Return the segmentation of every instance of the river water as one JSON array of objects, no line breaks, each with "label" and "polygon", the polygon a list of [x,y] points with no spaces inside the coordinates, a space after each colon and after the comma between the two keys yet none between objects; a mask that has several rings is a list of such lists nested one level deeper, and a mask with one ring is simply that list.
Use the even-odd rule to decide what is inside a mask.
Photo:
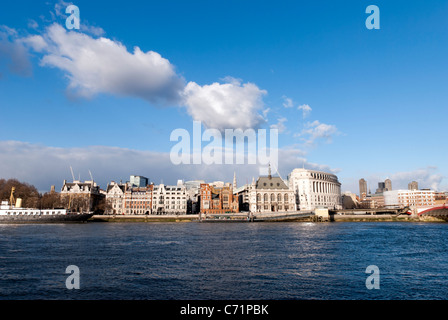
[{"label": "river water", "polygon": [[[271,299],[275,300],[304,299],[407,299],[448,299],[448,223],[396,223],[392,222],[320,223],[297,222],[291,223],[193,223],[109,223],[0,225],[0,299],[101,299],[151,299],[199,300],[236,299]],[[69,290],[66,286],[66,279],[71,275],[65,272],[68,265],[76,265],[79,269],[80,288]],[[368,289],[365,281],[371,274],[366,272],[366,268],[373,265],[378,267],[379,277],[375,280],[380,289]]]}]

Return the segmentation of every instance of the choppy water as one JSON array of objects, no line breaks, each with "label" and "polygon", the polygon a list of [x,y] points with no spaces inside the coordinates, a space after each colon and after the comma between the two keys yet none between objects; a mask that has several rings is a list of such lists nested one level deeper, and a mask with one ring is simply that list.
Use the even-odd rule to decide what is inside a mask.
[{"label": "choppy water", "polygon": [[[448,299],[448,224],[416,223],[297,223],[107,223],[28,225],[0,225],[0,299],[251,299]],[[366,267],[374,264],[380,269],[380,289],[367,290],[366,285]],[[65,283],[68,276],[64,271],[71,264],[80,268],[80,289],[67,290]]]}]

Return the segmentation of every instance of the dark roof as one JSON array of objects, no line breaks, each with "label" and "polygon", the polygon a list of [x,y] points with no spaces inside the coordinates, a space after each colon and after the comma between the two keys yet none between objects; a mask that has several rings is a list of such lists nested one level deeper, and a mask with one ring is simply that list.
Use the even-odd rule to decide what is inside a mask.
[{"label": "dark roof", "polygon": [[[109,192],[115,185],[108,185],[107,188],[106,192]],[[124,193],[125,190],[125,186],[123,185],[117,185]]]},{"label": "dark roof", "polygon": [[256,183],[256,188],[259,189],[289,189],[288,187],[283,180],[279,177],[266,176],[266,177],[259,177]]}]

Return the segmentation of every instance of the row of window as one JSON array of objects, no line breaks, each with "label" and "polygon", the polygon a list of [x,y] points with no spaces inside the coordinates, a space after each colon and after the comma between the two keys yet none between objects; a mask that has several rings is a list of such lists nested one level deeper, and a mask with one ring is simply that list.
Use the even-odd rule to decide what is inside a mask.
[{"label": "row of window", "polygon": [[11,211],[7,211],[7,215],[44,215],[50,215],[61,214],[61,211],[56,211],[58,212],[52,211],[45,211],[47,212],[41,211],[43,212],[37,211],[32,211],[28,212],[28,211],[23,212],[19,211],[17,212]]},{"label": "row of window", "polygon": [[262,205],[264,206],[258,205],[257,206],[257,211],[260,211],[261,209],[271,211],[275,211],[273,210],[280,211],[284,211],[282,210],[288,211],[290,209],[288,205],[286,205],[283,207],[282,205],[278,205],[278,207],[274,208],[268,205]]},{"label": "row of window", "polygon": [[[146,214],[148,212],[149,214],[149,211],[147,210],[126,210],[126,214]],[[183,206],[181,207],[177,207],[173,208],[165,207],[165,209],[172,210],[178,210],[174,212],[183,212],[187,209]],[[154,209],[156,209],[155,207]]]},{"label": "row of window", "polygon": [[325,180],[334,181],[335,179],[335,177],[330,175],[317,173],[311,173],[312,178],[316,179]]},{"label": "row of window", "polygon": [[[152,198],[145,197],[139,198],[134,197],[130,198],[125,198],[125,201],[150,201],[151,199]],[[181,196],[175,197],[162,197],[164,196],[157,197],[155,195],[152,199],[156,200],[159,199],[186,199],[186,197],[185,196],[179,197]]]},{"label": "row of window", "polygon": [[[275,194],[270,194],[270,201],[273,202],[277,200],[279,202],[283,201],[282,200],[282,196],[279,192],[279,194],[277,194],[277,198]],[[263,196],[263,201],[268,203],[269,195],[265,193]],[[284,202],[288,202],[288,194],[284,194],[283,198],[284,200]],[[260,193],[257,193],[257,201],[260,202],[262,197]]]}]

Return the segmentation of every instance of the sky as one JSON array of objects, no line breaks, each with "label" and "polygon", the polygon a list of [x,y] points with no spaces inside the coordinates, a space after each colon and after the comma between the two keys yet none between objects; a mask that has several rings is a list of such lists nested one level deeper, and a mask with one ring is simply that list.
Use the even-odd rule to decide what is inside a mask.
[{"label": "sky", "polygon": [[[170,141],[171,132],[180,128],[193,133],[193,121],[201,121],[204,130],[247,129],[278,129],[279,162],[275,170],[284,179],[295,168],[309,168],[337,174],[343,190],[358,193],[358,180],[364,177],[373,193],[380,181],[390,178],[394,189],[405,188],[414,179],[420,187],[448,191],[448,176],[446,120],[448,116],[447,60],[448,52],[448,1],[411,2],[407,1],[215,1],[140,1],[130,0],[123,4],[106,1],[28,1],[3,3],[0,19],[0,178],[14,178],[33,184],[41,191],[48,191],[51,185],[61,188],[64,179],[72,180],[71,166],[76,179],[90,180],[90,174],[104,189],[110,181],[126,181],[133,174],[146,176],[155,183],[175,184],[179,180],[232,181],[235,171],[239,186],[259,177],[258,165],[245,164],[201,165],[171,163],[170,153],[176,142]],[[75,4],[80,12],[80,29],[68,29],[66,7]],[[380,29],[368,29],[366,8],[373,3],[379,10]]]}]

